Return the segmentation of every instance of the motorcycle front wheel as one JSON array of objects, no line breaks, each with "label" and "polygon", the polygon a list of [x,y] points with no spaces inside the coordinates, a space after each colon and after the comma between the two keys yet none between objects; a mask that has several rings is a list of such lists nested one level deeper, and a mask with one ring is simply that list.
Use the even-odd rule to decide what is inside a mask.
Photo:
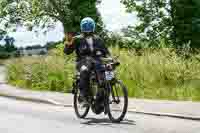
[{"label": "motorcycle front wheel", "polygon": [[108,105],[108,114],[109,118],[112,122],[117,123],[121,122],[124,118],[127,112],[128,104],[128,94],[126,86],[121,82],[121,81],[117,80],[112,84],[110,84],[110,92],[108,102],[109,102]]}]

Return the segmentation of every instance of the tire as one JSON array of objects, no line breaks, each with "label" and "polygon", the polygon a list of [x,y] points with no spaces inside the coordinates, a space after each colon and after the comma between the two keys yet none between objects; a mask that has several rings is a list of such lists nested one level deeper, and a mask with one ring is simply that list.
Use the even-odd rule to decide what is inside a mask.
[{"label": "tire", "polygon": [[[114,84],[112,85],[111,86],[111,91],[108,102],[109,102],[108,105],[108,115],[110,120],[114,123],[120,123],[124,118],[127,112],[128,106],[128,94],[127,89],[124,84],[120,81],[116,80]],[[124,99],[123,103],[124,105],[122,111],[121,111],[119,116],[115,118],[113,115],[113,113],[111,109],[111,107],[112,103],[111,103],[114,98],[113,99],[113,94],[115,93],[111,93],[114,91],[114,87],[116,84],[120,85],[121,89],[122,89],[121,93],[123,93],[123,96],[120,97]],[[115,98],[118,98],[116,97],[118,96],[114,95]]]},{"label": "tire", "polygon": [[[74,107],[75,113],[78,118],[84,119],[87,115],[89,111],[90,107],[89,106],[84,108],[83,114],[82,112],[81,114],[78,106],[79,100],[78,102],[79,93],[76,92],[74,95]],[[79,91],[78,90],[78,92],[79,92]]]}]

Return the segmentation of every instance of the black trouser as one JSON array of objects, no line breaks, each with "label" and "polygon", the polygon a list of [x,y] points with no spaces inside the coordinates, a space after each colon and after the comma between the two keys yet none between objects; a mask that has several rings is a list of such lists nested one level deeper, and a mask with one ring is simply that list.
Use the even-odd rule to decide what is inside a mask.
[{"label": "black trouser", "polygon": [[77,68],[80,73],[80,82],[79,86],[81,94],[85,97],[87,97],[89,95],[90,83],[90,76],[91,72],[95,69],[97,72],[100,71],[101,71],[101,64],[100,60],[96,59],[98,60],[95,60],[95,64],[90,58],[85,58],[81,60],[80,60],[77,65]]},{"label": "black trouser", "polygon": [[80,73],[80,82],[79,86],[81,94],[82,95],[85,97],[86,96],[88,96],[88,92],[90,84],[90,75],[93,68],[93,64],[91,60],[87,58],[83,58],[85,59],[82,59],[78,62],[77,67],[77,68]]}]

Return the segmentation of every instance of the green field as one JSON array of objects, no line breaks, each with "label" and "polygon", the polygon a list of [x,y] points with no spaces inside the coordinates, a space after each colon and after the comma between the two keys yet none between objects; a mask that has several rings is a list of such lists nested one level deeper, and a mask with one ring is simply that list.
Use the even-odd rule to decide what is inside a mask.
[{"label": "green field", "polygon": [[[111,50],[114,57],[118,55],[121,65],[117,70],[117,74],[120,79],[124,81],[124,82],[128,88],[130,97],[153,99],[183,100],[191,100],[195,101],[200,100],[200,66],[199,59],[200,55],[194,56],[188,59],[184,59],[183,57],[177,55],[175,49],[142,49],[139,56],[135,49],[129,50],[125,49],[121,49],[114,47],[116,48],[110,48],[110,52]],[[12,59],[7,65],[8,69],[8,80],[10,84],[18,86],[25,88],[37,90],[43,90],[63,92],[69,92],[71,87],[72,79],[74,72],[74,60],[73,55],[69,56],[64,56],[62,52],[62,46],[55,50],[51,51],[48,56],[44,57],[25,57],[16,59]]]}]

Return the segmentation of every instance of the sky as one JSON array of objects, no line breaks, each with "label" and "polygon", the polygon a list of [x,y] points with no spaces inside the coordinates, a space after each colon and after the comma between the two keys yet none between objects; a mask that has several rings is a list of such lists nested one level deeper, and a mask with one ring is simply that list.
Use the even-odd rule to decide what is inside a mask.
[{"label": "sky", "polygon": [[109,30],[114,31],[120,31],[121,28],[126,27],[129,25],[135,25],[137,20],[135,14],[130,14],[125,11],[126,10],[124,5],[120,3],[120,0],[103,0],[100,6],[101,7],[98,7],[100,11],[103,18],[104,23],[106,24],[106,28]]},{"label": "sky", "polygon": [[[98,7],[102,16],[103,21],[105,24],[107,29],[114,32],[119,32],[121,28],[126,27],[129,25],[133,25],[136,24],[137,19],[135,14],[129,14],[125,12],[125,6],[119,2],[121,1],[119,0],[102,0],[102,3]],[[59,22],[57,22],[55,28],[45,34],[44,35],[42,31],[36,34],[35,32],[26,31],[26,30],[22,28],[18,28],[16,33],[9,33],[9,35],[15,38],[15,45],[18,47],[22,47],[40,44],[40,45],[44,45],[48,42],[53,41],[57,41],[62,40],[64,36],[63,33],[63,28],[61,23]]]}]

